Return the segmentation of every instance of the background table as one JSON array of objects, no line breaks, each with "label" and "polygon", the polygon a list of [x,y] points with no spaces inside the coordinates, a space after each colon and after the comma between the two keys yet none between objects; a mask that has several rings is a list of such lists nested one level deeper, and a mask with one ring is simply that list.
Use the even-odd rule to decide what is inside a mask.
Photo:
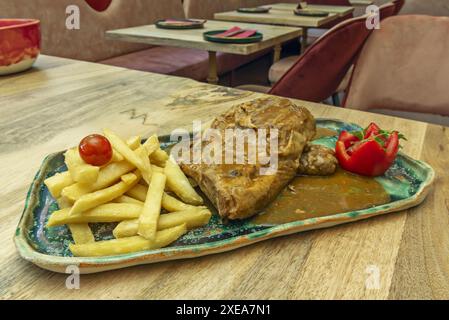
[{"label": "background table", "polygon": [[354,6],[368,6],[375,3],[373,2],[375,1],[369,0],[350,0],[351,5]]},{"label": "background table", "polygon": [[[280,56],[282,43],[300,37],[302,33],[301,29],[296,28],[262,25],[258,25],[243,23],[217,21],[209,20],[203,29],[175,30],[158,28],[154,25],[149,25],[108,31],[106,34],[107,38],[116,40],[145,43],[154,45],[158,45],[191,48],[209,51],[209,72],[208,83],[218,83],[217,69],[216,52],[220,52],[247,55],[264,50],[274,46],[274,61],[279,60]],[[232,44],[211,42],[204,40],[203,33],[212,30],[229,29],[234,26],[238,26],[247,29],[256,29],[263,34],[263,40],[259,42],[247,44]]]},{"label": "background table", "polygon": [[307,34],[308,28],[317,28],[329,22],[339,18],[339,14],[332,13],[325,17],[312,17],[298,16],[293,13],[293,11],[285,10],[273,10],[268,13],[241,13],[235,10],[230,12],[215,13],[213,17],[217,20],[229,21],[244,22],[275,25],[291,26],[296,27],[301,27],[303,31],[301,44],[301,49],[303,52],[307,45]]},{"label": "background table", "polygon": [[[235,104],[257,98],[259,94],[204,84],[192,80],[123,69],[104,65],[40,56],[36,68],[26,73],[0,78],[0,134],[2,138],[0,152],[0,175],[2,179],[0,210],[0,298],[94,299],[115,298],[173,298],[177,299],[284,298],[330,299],[355,298],[371,299],[402,298],[449,298],[449,214],[449,177],[447,170],[449,163],[449,129],[423,123],[300,101],[296,102],[308,107],[316,117],[336,118],[366,126],[371,121],[377,121],[382,127],[400,129],[407,137],[403,151],[413,157],[426,161],[435,168],[437,175],[435,186],[424,203],[415,208],[350,224],[277,238],[225,253],[186,260],[174,261],[82,276],[80,290],[69,290],[65,288],[66,275],[53,273],[41,269],[19,257],[12,239],[23,209],[26,192],[45,155],[76,145],[81,138],[106,126],[125,136],[140,134],[146,137],[154,132],[165,134],[178,127],[190,128],[193,119],[208,120]],[[365,282],[373,265],[379,269],[379,289],[367,289]]]}]

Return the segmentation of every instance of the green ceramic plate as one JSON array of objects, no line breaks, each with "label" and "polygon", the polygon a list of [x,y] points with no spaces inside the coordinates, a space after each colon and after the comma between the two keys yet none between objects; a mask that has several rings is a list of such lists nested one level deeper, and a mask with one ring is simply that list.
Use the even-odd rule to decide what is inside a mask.
[{"label": "green ceramic plate", "polygon": [[204,28],[205,20],[187,20],[182,24],[175,24],[167,23],[166,20],[157,20],[155,24],[157,28],[166,29],[174,29],[178,30],[193,29],[199,29]]},{"label": "green ceramic plate", "polygon": [[328,12],[320,11],[305,9],[298,9],[294,10],[295,15],[301,16],[312,17],[326,17],[330,14]]},{"label": "green ceramic plate", "polygon": [[[254,225],[248,220],[231,222],[224,225],[211,205],[213,216],[208,225],[189,232],[169,247],[161,249],[114,256],[85,258],[72,256],[67,246],[72,242],[71,235],[66,226],[47,228],[46,223],[50,214],[59,208],[43,183],[47,177],[66,170],[62,151],[48,156],[44,161],[29,190],[24,210],[14,238],[17,249],[23,258],[43,268],[57,272],[65,272],[67,265],[77,265],[82,273],[93,273],[136,265],[177,259],[190,258],[227,251],[278,236],[355,221],[386,213],[402,210],[417,205],[423,201],[434,179],[434,170],[426,164],[401,154],[385,176],[376,178],[390,196],[391,202],[383,205],[356,211],[319,217],[278,225]],[[333,120],[317,120],[318,126],[338,131],[360,129],[355,125]],[[112,230],[115,224],[91,224],[96,240],[112,239]],[[315,143],[333,147],[337,136],[318,139]],[[160,138],[164,148],[171,146],[168,136]]]},{"label": "green ceramic plate", "polygon": [[241,8],[237,9],[238,12],[243,13],[267,13],[272,9],[269,7],[255,7],[251,8]]},{"label": "green ceramic plate", "polygon": [[260,42],[263,38],[263,34],[258,32],[256,32],[253,36],[245,38],[220,37],[215,37],[214,35],[222,33],[228,30],[212,30],[214,31],[209,31],[204,33],[203,35],[205,40],[213,42],[224,43],[245,44],[257,42]]}]

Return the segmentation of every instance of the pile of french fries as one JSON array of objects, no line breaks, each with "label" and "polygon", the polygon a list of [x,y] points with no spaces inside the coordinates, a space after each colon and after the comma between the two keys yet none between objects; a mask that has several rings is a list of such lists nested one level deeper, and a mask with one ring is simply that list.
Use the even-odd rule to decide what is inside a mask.
[{"label": "pile of french fries", "polygon": [[[109,141],[113,150],[112,160],[106,165],[101,167],[89,165],[82,160],[77,148],[69,149],[65,154],[65,162],[69,171],[55,174],[44,181],[53,198],[57,199],[60,210],[53,212],[47,221],[47,227],[67,225],[71,232],[74,242],[69,247],[74,256],[90,257],[95,256],[108,256],[161,248],[167,246],[177,240],[189,230],[205,225],[209,222],[212,213],[203,205],[203,200],[197,193],[176,162],[161,149],[157,136],[152,136],[142,144],[139,136],[124,140],[110,130],[104,129],[104,135]],[[114,240],[96,241],[88,223],[110,223],[119,222],[113,232]]]}]

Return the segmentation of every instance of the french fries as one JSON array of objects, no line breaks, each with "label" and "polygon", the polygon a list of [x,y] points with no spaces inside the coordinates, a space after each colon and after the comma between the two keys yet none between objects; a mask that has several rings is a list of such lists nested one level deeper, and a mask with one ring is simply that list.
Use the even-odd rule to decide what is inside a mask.
[{"label": "french fries", "polygon": [[155,151],[160,150],[160,146],[159,141],[157,135],[153,135],[147,139],[143,145],[143,146],[146,151],[148,156],[151,156]]},{"label": "french fries", "polygon": [[74,224],[85,223],[100,223],[119,222],[125,220],[138,218],[142,211],[143,207],[142,205],[125,203],[108,203],[96,207],[90,210],[80,213],[70,214],[70,208],[66,208],[53,212],[46,225],[50,227],[76,223]]},{"label": "french fries", "polygon": [[111,201],[117,198],[125,193],[135,185],[140,177],[140,174],[134,173],[128,173],[129,178],[125,179],[127,182],[122,181],[110,187],[90,193],[84,195],[79,198],[74,204],[70,211],[70,215],[83,212],[93,208]]},{"label": "french fries", "polygon": [[[206,225],[209,221],[211,217],[211,213],[208,209],[204,208],[196,208],[188,210],[164,214],[160,215],[158,222],[157,229],[158,231],[170,228],[185,223],[188,230],[189,230]],[[129,237],[137,235],[139,223],[139,219],[134,219],[130,220],[125,220],[119,223],[113,231],[114,238],[118,238]]]},{"label": "french fries", "polygon": [[203,199],[199,196],[191,185],[188,179],[182,171],[178,164],[176,163],[174,159],[171,158],[166,161],[164,172],[167,177],[167,184],[168,188],[176,194],[182,200],[187,203],[193,205],[199,205],[203,204]]},{"label": "french fries", "polygon": [[117,151],[113,149],[112,157],[110,163],[115,162],[119,162],[124,160],[124,157]]},{"label": "french fries", "polygon": [[142,161],[141,157],[139,156],[138,149],[133,150],[119,137],[111,131],[107,129],[104,129],[104,133],[106,137],[114,148],[123,155],[124,158],[131,163],[140,170],[142,176],[149,185],[151,178],[151,167]]},{"label": "french fries", "polygon": [[[60,209],[52,213],[47,222],[48,228],[67,225],[72,235],[74,243],[69,246],[74,256],[106,256],[162,248],[177,240],[189,230],[206,225],[211,217],[211,212],[205,207],[200,206],[204,201],[196,192],[178,165],[162,150],[157,135],[150,136],[143,144],[140,135],[123,140],[110,130],[105,129],[104,134],[109,141],[113,151],[111,160],[106,165],[96,166],[85,163],[81,157],[77,148],[69,149],[65,154],[65,161],[68,168],[67,172],[60,173],[46,179],[45,183],[49,191],[56,200]],[[114,240],[96,242],[89,223],[118,223],[113,232]]]},{"label": "french fries", "polygon": [[74,182],[69,171],[61,173],[57,173],[53,176],[48,178],[44,181],[44,183],[47,187],[50,193],[55,199],[60,197],[62,190],[68,186],[72,185]]},{"label": "french fries", "polygon": [[183,202],[173,197],[166,193],[164,193],[162,200],[162,207],[168,211],[171,212],[181,211],[190,209],[194,208],[198,208],[197,207],[183,203]]},{"label": "french fries", "polygon": [[77,182],[88,184],[93,183],[97,180],[100,168],[95,166],[90,165],[85,163],[80,156],[77,148],[73,148],[68,150],[65,154],[65,162],[67,166],[73,180]]},{"label": "french fries", "polygon": [[166,181],[166,177],[163,173],[154,172],[151,183],[148,190],[142,213],[139,219],[138,234],[146,239],[150,240],[154,240],[156,234],[159,216],[160,215],[162,198],[164,191]]},{"label": "french fries", "polygon": [[84,244],[71,244],[69,247],[74,256],[92,257],[99,256],[107,256],[124,254],[139,251],[159,249],[168,245],[175,241],[187,232],[187,228],[185,224],[161,231],[157,231],[154,241],[148,240],[140,236],[130,237]]}]

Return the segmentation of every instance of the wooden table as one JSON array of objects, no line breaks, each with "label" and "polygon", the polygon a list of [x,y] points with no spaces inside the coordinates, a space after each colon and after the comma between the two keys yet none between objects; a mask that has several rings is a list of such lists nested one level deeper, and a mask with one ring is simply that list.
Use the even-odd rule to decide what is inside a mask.
[{"label": "wooden table", "polygon": [[[316,11],[320,11],[337,14],[339,17],[345,16],[353,12],[354,11],[354,7],[350,6],[340,6],[320,5],[316,5],[308,4],[306,8],[306,9]],[[298,4],[294,3],[274,3],[276,4],[266,5],[267,7],[271,7],[273,11],[282,10],[292,12],[297,8]]]},{"label": "wooden table", "polygon": [[272,10],[268,13],[241,13],[235,10],[230,12],[215,13],[214,18],[217,20],[245,22],[265,24],[301,27],[303,31],[301,45],[301,50],[304,51],[307,45],[307,38],[308,28],[317,28],[340,17],[337,13],[332,13],[325,17],[308,17],[295,15],[292,11],[286,10]]},{"label": "wooden table", "polygon": [[[448,213],[449,176],[446,171],[449,164],[449,128],[313,103],[297,101],[311,110],[316,117],[336,118],[365,125],[376,120],[382,127],[400,129],[408,138],[403,151],[409,155],[427,162],[435,168],[437,175],[435,186],[424,203],[415,208],[350,224],[277,238],[225,253],[186,260],[174,261],[82,276],[80,290],[68,290],[65,285],[66,275],[45,271],[19,257],[12,240],[17,225],[23,209],[26,192],[45,155],[76,145],[83,136],[93,132],[100,132],[105,125],[125,136],[139,134],[147,136],[155,132],[165,134],[178,127],[190,128],[194,119],[207,121],[236,103],[253,99],[262,95],[214,86],[183,78],[166,76],[129,70],[104,65],[40,56],[35,68],[29,72],[0,78],[0,133],[2,138],[0,152],[0,175],[2,179],[0,210],[0,299],[15,298],[77,299],[136,298],[215,299],[246,298],[250,299],[269,298],[344,299],[449,298],[449,222]],[[380,284],[378,289],[364,287],[372,266],[378,267]]]},{"label": "wooden table", "polygon": [[374,4],[374,1],[370,0],[350,0],[351,5],[354,6],[368,6]]},{"label": "wooden table", "polygon": [[[264,50],[268,48],[274,47],[274,62],[278,61],[280,58],[282,43],[293,39],[298,38],[302,35],[302,31],[297,28],[239,23],[208,20],[203,29],[178,30],[159,29],[154,25],[149,25],[116,30],[107,31],[106,36],[110,39],[132,42],[137,42],[155,45],[171,46],[178,47],[199,49],[208,51],[209,55],[209,71],[208,82],[214,84],[218,83],[216,52],[223,52],[243,55],[247,55]],[[203,33],[211,30],[228,29],[234,26],[249,29],[256,29],[263,34],[263,40],[257,43],[245,44],[231,44],[217,43],[204,40]]]}]

